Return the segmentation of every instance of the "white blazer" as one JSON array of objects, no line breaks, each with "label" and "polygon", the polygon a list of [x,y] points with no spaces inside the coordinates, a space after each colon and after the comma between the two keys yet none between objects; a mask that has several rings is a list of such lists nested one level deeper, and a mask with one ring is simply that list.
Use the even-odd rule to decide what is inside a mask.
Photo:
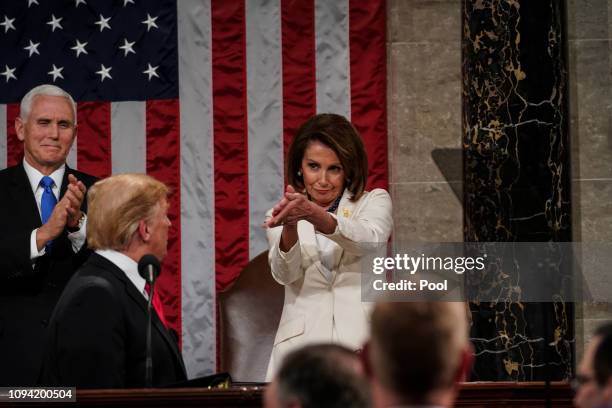
[{"label": "white blazer", "polygon": [[365,192],[357,202],[349,201],[350,194],[346,189],[337,209],[337,228],[331,235],[321,234],[338,244],[334,254],[335,264],[339,266],[329,274],[321,262],[314,226],[306,221],[298,221],[298,241],[286,254],[279,250],[282,226],[268,229],[267,234],[269,242],[269,261],[274,279],[285,287],[284,306],[266,376],[267,380],[271,380],[283,358],[288,352],[306,344],[332,341],[332,330],[334,323],[338,342],[352,349],[359,350],[367,338],[371,303],[361,302],[361,260],[366,248],[371,248],[371,243],[387,243],[392,230],[392,204],[388,192],[382,189],[376,189],[370,192]]}]

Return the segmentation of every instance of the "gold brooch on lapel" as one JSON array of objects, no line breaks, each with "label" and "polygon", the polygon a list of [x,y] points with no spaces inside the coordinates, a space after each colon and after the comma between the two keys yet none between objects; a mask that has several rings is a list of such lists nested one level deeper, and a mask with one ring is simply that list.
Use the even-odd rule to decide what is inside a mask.
[{"label": "gold brooch on lapel", "polygon": [[348,218],[350,214],[350,212],[347,208],[343,208],[343,216],[346,218]]}]

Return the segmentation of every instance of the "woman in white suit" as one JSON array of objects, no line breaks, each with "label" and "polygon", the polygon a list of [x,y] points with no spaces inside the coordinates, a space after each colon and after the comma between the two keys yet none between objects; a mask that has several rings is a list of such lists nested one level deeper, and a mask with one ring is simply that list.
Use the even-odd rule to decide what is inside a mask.
[{"label": "woman in white suit", "polygon": [[266,221],[270,249],[269,260],[274,279],[285,286],[284,306],[267,373],[269,381],[286,353],[305,344],[321,342],[337,342],[355,350],[361,347],[367,336],[370,304],[361,302],[361,260],[367,248],[371,248],[373,243],[384,244],[389,238],[392,228],[392,209],[390,196],[385,190],[375,189],[369,192],[365,191],[367,176],[367,158],[363,142],[354,127],[342,116],[334,114],[318,114],[306,121],[298,131],[289,149],[287,161],[288,186],[282,199],[268,212]]}]

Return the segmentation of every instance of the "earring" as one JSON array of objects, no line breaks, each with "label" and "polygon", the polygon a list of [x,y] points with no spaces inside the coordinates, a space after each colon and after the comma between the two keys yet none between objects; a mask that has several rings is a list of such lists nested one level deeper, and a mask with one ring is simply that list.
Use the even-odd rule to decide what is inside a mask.
[{"label": "earring", "polygon": [[300,177],[302,177],[302,173],[301,170],[298,170],[297,172],[297,176]]}]

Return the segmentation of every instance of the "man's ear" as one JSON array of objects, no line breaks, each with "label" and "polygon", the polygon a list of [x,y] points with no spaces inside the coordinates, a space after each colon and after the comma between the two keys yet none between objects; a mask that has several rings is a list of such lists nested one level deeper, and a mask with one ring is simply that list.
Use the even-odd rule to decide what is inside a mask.
[{"label": "man's ear", "polygon": [[145,220],[140,220],[138,226],[138,232],[140,239],[144,242],[148,242],[149,238],[150,240],[150,235],[149,228]]},{"label": "man's ear", "polygon": [[302,408],[302,404],[300,402],[297,398],[291,398],[285,405],[286,408]]},{"label": "man's ear", "polygon": [[461,352],[459,364],[455,377],[455,383],[467,381],[469,377],[473,363],[474,359],[474,355],[471,343],[468,343]]},{"label": "man's ear", "polygon": [[612,406],[612,377],[610,377],[605,385],[602,389],[602,399],[605,404],[605,406]]},{"label": "man's ear", "polygon": [[373,372],[370,355],[371,353],[371,344],[369,339],[363,346],[359,355],[364,372],[367,378],[373,378]]},{"label": "man's ear", "polygon": [[18,139],[22,142],[25,140],[25,135],[24,128],[25,124],[19,116],[17,116],[15,120],[14,126],[15,128]]}]

